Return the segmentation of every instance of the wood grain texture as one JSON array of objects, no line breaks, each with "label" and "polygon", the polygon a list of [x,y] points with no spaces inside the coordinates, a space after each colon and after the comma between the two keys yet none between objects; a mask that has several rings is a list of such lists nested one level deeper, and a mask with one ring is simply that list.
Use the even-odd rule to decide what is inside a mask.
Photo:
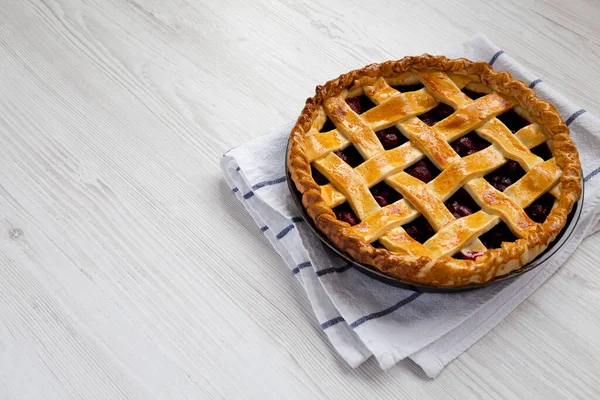
[{"label": "wood grain texture", "polygon": [[600,345],[600,277],[596,254],[600,236],[590,237],[556,275],[489,334],[430,382],[411,361],[383,373],[373,360],[353,371],[338,357],[317,324],[302,290],[221,180],[218,164],[222,152],[295,118],[316,84],[366,63],[426,52],[443,53],[445,48],[481,30],[589,112],[600,112],[600,82],[597,78],[600,59],[600,3],[592,0],[560,1],[491,1],[410,0],[402,2],[320,1],[70,0],[3,0],[0,5],[0,315],[0,399],[233,398],[536,398],[599,397]]}]

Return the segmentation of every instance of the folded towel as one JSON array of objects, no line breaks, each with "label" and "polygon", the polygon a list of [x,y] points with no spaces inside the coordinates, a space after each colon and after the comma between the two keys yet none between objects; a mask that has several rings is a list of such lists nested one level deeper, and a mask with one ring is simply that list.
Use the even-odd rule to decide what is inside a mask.
[{"label": "folded towel", "polygon": [[540,266],[517,278],[494,284],[482,289],[456,293],[440,294],[415,292],[391,286],[368,277],[353,268],[321,243],[303,220],[290,195],[285,176],[285,152],[289,133],[293,122],[226,153],[221,162],[223,173],[228,184],[304,288],[320,325],[337,351],[351,366],[356,367],[373,355],[384,370],[409,356],[432,378],[438,375],[445,366],[480,339],[547,280],[565,261],[585,237],[597,231],[599,226],[598,189],[600,185],[600,158],[600,124],[595,117],[576,106],[553,90],[534,73],[529,71],[482,35],[477,35],[446,55],[490,62],[496,70],[505,70],[535,89],[539,96],[555,105],[571,130],[571,134],[579,150],[585,180],[585,197],[579,223],[561,250]]}]

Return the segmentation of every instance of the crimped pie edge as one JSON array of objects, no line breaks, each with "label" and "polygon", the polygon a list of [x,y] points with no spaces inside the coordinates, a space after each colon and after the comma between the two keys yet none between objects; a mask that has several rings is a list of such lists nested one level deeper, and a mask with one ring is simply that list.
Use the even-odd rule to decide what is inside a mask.
[{"label": "crimped pie edge", "polygon": [[[302,203],[317,227],[341,250],[347,253],[358,262],[370,265],[388,275],[404,281],[441,287],[450,286],[454,287],[482,283],[520,268],[545,250],[563,228],[573,205],[579,199],[582,189],[581,168],[577,150],[569,135],[569,129],[554,107],[549,103],[538,98],[534,91],[523,82],[515,79],[507,72],[497,72],[486,62],[474,62],[463,58],[455,59],[425,54],[420,56],[408,56],[399,60],[370,65],[345,73],[321,86],[317,86],[315,95],[307,100],[304,108],[290,134],[290,147],[287,161],[289,170],[296,187],[302,194]],[[379,77],[392,77],[405,72],[435,70],[470,76],[501,94],[514,97],[534,121],[545,127],[552,137],[552,150],[557,166],[563,171],[560,180],[561,192],[554,208],[543,223],[536,225],[525,238],[503,243],[501,248],[490,250],[475,260],[461,260],[446,256],[435,259],[425,256],[420,257],[401,255],[382,248],[376,248],[354,233],[346,222],[339,221],[330,207],[326,205],[319,186],[312,177],[309,163],[304,151],[304,134],[310,127],[317,109],[327,98],[337,95],[344,89],[364,85]]]}]

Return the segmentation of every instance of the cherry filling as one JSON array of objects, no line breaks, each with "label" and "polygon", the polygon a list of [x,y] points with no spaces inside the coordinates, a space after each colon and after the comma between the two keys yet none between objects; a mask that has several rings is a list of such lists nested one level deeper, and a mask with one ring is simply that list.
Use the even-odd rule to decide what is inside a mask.
[{"label": "cherry filling", "polygon": [[508,227],[504,222],[501,222],[489,231],[479,237],[484,246],[489,249],[500,248],[502,242],[512,242],[517,240],[516,236],[512,233]]},{"label": "cherry filling", "polygon": [[466,190],[461,188],[451,197],[446,201],[445,205],[455,218],[459,218],[464,217],[480,210],[479,206],[472,198]]},{"label": "cherry filling", "polygon": [[546,219],[551,210],[554,203],[555,199],[551,194],[547,193],[536,200],[530,206],[525,209],[525,211],[530,218],[534,221],[539,223],[543,223]]},{"label": "cherry filling", "polygon": [[391,127],[377,132],[375,133],[382,144],[385,150],[389,150],[399,146],[409,140],[395,127]]},{"label": "cherry filling", "polygon": [[388,185],[384,181],[370,188],[370,190],[377,203],[382,207],[384,207],[397,201],[403,197],[396,190]]},{"label": "cherry filling", "polygon": [[526,119],[513,110],[510,110],[496,117],[503,122],[512,133],[514,133],[526,126],[530,125],[530,122]]},{"label": "cherry filling", "polygon": [[315,181],[318,185],[325,185],[329,183],[329,180],[318,170],[311,165],[311,170],[312,176]]},{"label": "cherry filling", "polygon": [[359,97],[354,97],[352,98],[348,98],[345,100],[346,102],[355,113],[360,114],[361,112],[361,106]]},{"label": "cherry filling", "polygon": [[360,222],[358,218],[347,202],[341,205],[334,208],[333,210],[338,220],[346,222],[352,226],[357,224]]},{"label": "cherry filling", "polygon": [[335,125],[332,122],[329,118],[327,118],[325,123],[321,129],[320,132],[327,132],[336,129]]},{"label": "cherry filling", "polygon": [[428,159],[424,158],[405,170],[405,172],[422,181],[426,183],[430,181],[436,177],[440,172],[432,162]]},{"label": "cherry filling", "polygon": [[531,152],[541,158],[545,161],[553,157],[552,153],[547,143],[543,143],[531,149]]},{"label": "cherry filling", "polygon": [[425,86],[424,85],[419,83],[417,84],[409,84],[403,85],[405,84],[391,86],[393,87],[392,88],[402,93],[416,91],[421,89]]},{"label": "cherry filling", "polygon": [[363,163],[364,159],[363,158],[355,147],[351,145],[345,149],[336,151],[334,153],[345,162],[354,168]]},{"label": "cherry filling", "polygon": [[347,98],[345,101],[355,113],[360,114],[365,112],[376,106],[366,95],[362,95],[357,97]]},{"label": "cherry filling", "polygon": [[378,240],[376,241],[371,243],[372,246],[376,248],[385,248],[385,246]]},{"label": "cherry filling", "polygon": [[403,227],[407,233],[409,235],[415,240],[420,243],[424,243],[428,239],[435,233],[433,229],[427,220],[422,216],[412,222],[405,225]]},{"label": "cherry filling", "polygon": [[470,98],[470,99],[475,100],[486,95],[485,93],[476,92],[468,89],[462,89],[462,92]]},{"label": "cherry filling", "polygon": [[454,254],[454,258],[459,259],[472,260],[472,261],[476,260],[476,258],[486,253],[482,250],[476,250],[478,251],[474,251],[465,253],[460,253],[460,252],[455,255]]},{"label": "cherry filling", "polygon": [[431,126],[440,121],[444,119],[454,113],[454,109],[450,106],[441,102],[440,104],[431,110],[425,113],[420,115],[418,118],[422,120],[427,125]]},{"label": "cherry filling", "polygon": [[[504,222],[501,222],[492,229],[479,237],[480,240],[487,249],[493,249],[501,247],[502,242],[513,242],[518,239],[510,230]],[[482,251],[473,251],[465,254],[459,253],[454,256],[454,258],[461,259],[474,260],[485,253]]]},{"label": "cherry filling", "polygon": [[484,178],[493,186],[499,191],[503,191],[522,177],[525,173],[522,167],[515,161],[510,160],[501,167],[485,176]]},{"label": "cherry filling", "polygon": [[466,135],[458,139],[451,143],[451,147],[462,157],[468,156],[486,148],[491,145],[488,141],[482,138],[474,132],[471,132]]}]

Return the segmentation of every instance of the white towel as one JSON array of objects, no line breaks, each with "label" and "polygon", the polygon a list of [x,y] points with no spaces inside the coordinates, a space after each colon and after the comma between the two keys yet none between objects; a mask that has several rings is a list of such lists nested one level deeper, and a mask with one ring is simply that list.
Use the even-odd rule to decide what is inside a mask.
[{"label": "white towel", "polygon": [[432,378],[438,375],[445,366],[480,339],[547,280],[564,262],[586,236],[598,230],[598,195],[600,164],[600,125],[595,117],[581,109],[553,90],[534,73],[530,72],[482,35],[477,35],[446,56],[488,61],[497,70],[505,70],[535,88],[540,97],[553,103],[570,127],[572,136],[579,150],[585,178],[585,196],[582,214],[576,229],[558,253],[542,265],[517,278],[493,284],[485,288],[466,292],[439,294],[414,292],[392,286],[370,278],[347,265],[345,261],[324,246],[301,218],[288,190],[284,169],[286,144],[293,122],[226,153],[221,163],[225,179],[267,238],[305,289],[319,323],[342,358],[355,368],[373,355],[384,370],[409,356]]}]

